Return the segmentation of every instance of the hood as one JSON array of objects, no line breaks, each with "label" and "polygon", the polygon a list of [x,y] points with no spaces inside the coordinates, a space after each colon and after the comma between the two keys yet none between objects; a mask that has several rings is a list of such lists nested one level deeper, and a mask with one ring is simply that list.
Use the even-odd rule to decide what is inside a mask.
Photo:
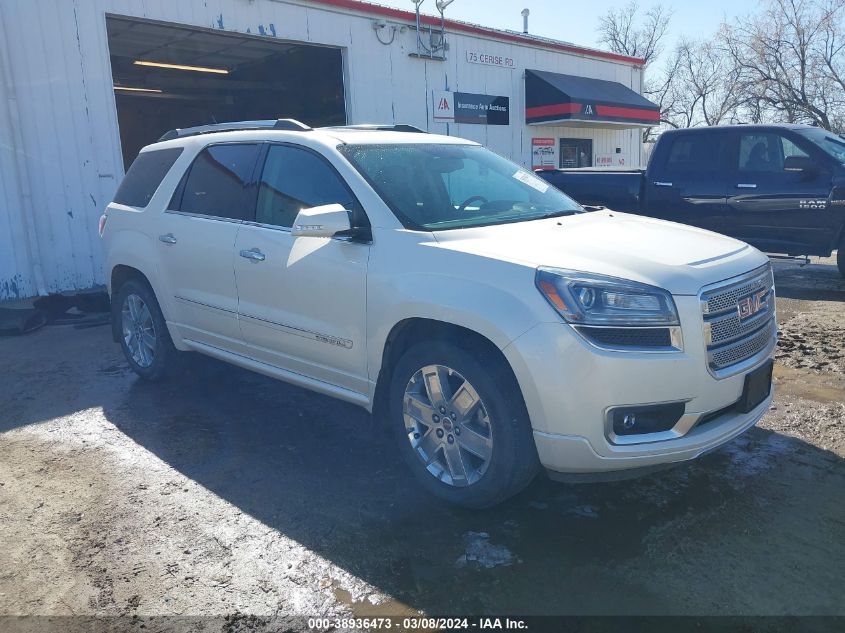
[{"label": "hood", "polygon": [[438,247],[495,258],[533,267],[550,266],[629,279],[661,287],[676,295],[696,295],[703,286],[745,273],[766,263],[767,257],[744,242],[690,226],[606,210],[564,217],[475,228],[435,232]]}]

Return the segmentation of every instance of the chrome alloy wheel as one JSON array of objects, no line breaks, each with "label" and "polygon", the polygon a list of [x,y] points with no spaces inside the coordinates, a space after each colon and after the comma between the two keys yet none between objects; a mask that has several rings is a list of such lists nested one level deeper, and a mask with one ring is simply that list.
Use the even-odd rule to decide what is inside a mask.
[{"label": "chrome alloy wheel", "polygon": [[475,389],[462,375],[448,367],[440,365],[428,365],[416,372],[406,386],[403,405],[403,414],[408,438],[414,451],[424,464],[429,473],[446,484],[457,487],[465,487],[478,481],[485,473],[492,457],[493,435],[486,407]]},{"label": "chrome alloy wheel", "polygon": [[142,368],[150,367],[154,361],[157,342],[157,337],[151,312],[146,304],[138,294],[128,294],[122,308],[122,329],[124,341],[133,361]]}]

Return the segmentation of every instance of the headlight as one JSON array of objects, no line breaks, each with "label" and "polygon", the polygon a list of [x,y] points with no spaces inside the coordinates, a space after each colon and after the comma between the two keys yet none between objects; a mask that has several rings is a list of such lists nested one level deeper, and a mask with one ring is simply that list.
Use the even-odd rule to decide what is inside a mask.
[{"label": "headlight", "polygon": [[671,294],[660,288],[628,280],[613,277],[554,268],[540,267],[536,275],[536,284],[541,293],[564,319],[571,324],[586,326],[636,327],[675,326],[679,325],[677,310]]}]

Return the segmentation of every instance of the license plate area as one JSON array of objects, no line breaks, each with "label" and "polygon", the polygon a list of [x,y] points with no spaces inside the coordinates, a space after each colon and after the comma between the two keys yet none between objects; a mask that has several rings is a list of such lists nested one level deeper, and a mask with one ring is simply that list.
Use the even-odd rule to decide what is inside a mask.
[{"label": "license plate area", "polygon": [[771,387],[773,370],[773,361],[769,360],[764,364],[746,375],[744,385],[742,396],[737,404],[737,409],[743,413],[748,413],[754,409],[768,397],[771,391]]}]

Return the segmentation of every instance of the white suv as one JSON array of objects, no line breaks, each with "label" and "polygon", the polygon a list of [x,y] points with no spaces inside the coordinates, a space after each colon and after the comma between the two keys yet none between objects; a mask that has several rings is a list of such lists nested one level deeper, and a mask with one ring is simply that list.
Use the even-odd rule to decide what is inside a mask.
[{"label": "white suv", "polygon": [[495,504],[522,489],[543,466],[556,479],[619,477],[694,458],[715,448],[754,425],[769,407],[776,331],[773,278],[767,257],[742,242],[694,228],[600,209],[589,212],[533,174],[472,142],[418,132],[408,127],[361,126],[312,129],[292,120],[246,122],[174,131],[140,152],[101,221],[113,307],[114,332],[133,370],[148,380],[163,377],[178,351],[195,351],[377,411],[395,431],[398,449],[425,488],[450,501],[478,508]]}]

